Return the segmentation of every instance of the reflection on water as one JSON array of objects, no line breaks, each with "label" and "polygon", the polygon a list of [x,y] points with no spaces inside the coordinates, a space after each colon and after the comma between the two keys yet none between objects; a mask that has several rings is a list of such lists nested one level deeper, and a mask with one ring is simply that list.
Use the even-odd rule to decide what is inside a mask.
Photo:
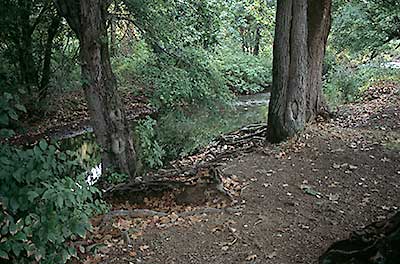
[{"label": "reflection on water", "polygon": [[233,105],[238,107],[257,106],[267,106],[269,102],[270,98],[270,93],[258,93],[260,94],[246,95],[242,95],[238,96],[238,98],[233,104]]},{"label": "reflection on water", "polygon": [[[267,116],[270,93],[261,93],[259,94],[238,96],[237,100],[232,103],[233,107],[224,109],[213,115],[206,111],[196,111],[192,117],[197,129],[201,127],[204,133],[203,141],[209,142],[220,134],[232,131],[249,124],[266,122]],[[100,149],[95,142],[94,133],[85,133],[77,136],[66,138],[60,141],[61,150],[68,150],[76,152],[83,166],[88,173],[87,181],[91,184],[95,183],[101,175],[101,166]]]}]

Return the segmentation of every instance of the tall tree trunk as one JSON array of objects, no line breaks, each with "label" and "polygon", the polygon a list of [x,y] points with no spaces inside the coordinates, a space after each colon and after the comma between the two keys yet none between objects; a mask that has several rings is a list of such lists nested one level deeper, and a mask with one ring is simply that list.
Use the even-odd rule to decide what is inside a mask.
[{"label": "tall tree trunk", "polygon": [[253,53],[254,56],[258,56],[259,54],[260,49],[261,35],[261,26],[259,25],[256,26],[255,37],[255,42],[254,46]]},{"label": "tall tree trunk", "polygon": [[325,54],[326,45],[331,25],[331,0],[308,0],[308,49],[309,53],[308,62],[308,70],[309,76],[307,94],[306,93],[307,103],[306,120],[311,121],[318,115],[326,116],[329,112],[329,110],[323,96],[322,89],[322,83],[323,61]]},{"label": "tall tree trunk", "polygon": [[245,30],[242,26],[241,28],[240,26],[239,31],[241,39],[241,43],[242,41],[241,45],[243,53],[246,53],[246,45]]},{"label": "tall tree trunk", "polygon": [[137,165],[132,133],[126,119],[125,111],[122,105],[121,100],[117,92],[117,83],[111,67],[108,43],[106,24],[107,1],[99,0],[57,0],[57,4],[62,15],[66,17],[68,22],[71,27],[77,34],[80,41],[80,52],[82,64],[82,70],[83,86],[97,142],[102,149],[102,159],[103,169],[113,169],[118,172],[125,173],[132,176],[136,174]]},{"label": "tall tree trunk", "polygon": [[307,43],[307,0],[286,0],[277,2],[277,16],[273,55],[273,80],[271,98],[269,107],[268,124],[268,138],[273,142],[278,142],[294,135],[298,132],[304,129],[306,117],[305,111],[306,107],[307,69],[307,60],[308,56]]},{"label": "tall tree trunk", "polygon": [[47,32],[47,37],[45,47],[42,72],[39,90],[39,101],[42,101],[47,97],[48,93],[48,88],[50,80],[51,70],[51,61],[53,45],[54,38],[56,37],[61,22],[61,18],[56,14],[55,15],[52,19]]},{"label": "tall tree trunk", "polygon": [[18,18],[20,27],[20,35],[19,40],[17,44],[18,48],[19,65],[21,78],[23,84],[29,95],[32,95],[34,88],[38,86],[37,70],[34,59],[33,55],[32,40],[33,28],[30,23],[30,18],[32,10],[32,1],[19,0],[18,5],[21,10]]},{"label": "tall tree trunk", "polygon": [[[111,16],[110,15],[108,23],[109,21],[110,37],[110,55],[111,57],[115,57],[116,53],[116,28],[115,26],[116,22],[113,16]],[[118,11],[118,5],[117,1],[113,1],[114,9],[113,7],[114,11],[112,12],[117,13]]]}]

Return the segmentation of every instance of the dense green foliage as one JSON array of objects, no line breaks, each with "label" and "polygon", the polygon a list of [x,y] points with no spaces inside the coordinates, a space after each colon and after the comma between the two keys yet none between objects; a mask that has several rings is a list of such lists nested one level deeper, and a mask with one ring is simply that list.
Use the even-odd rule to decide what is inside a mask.
[{"label": "dense green foliage", "polygon": [[334,47],[339,51],[347,50],[356,56],[370,56],[375,57],[380,53],[392,49],[397,45],[396,43],[400,38],[400,5],[399,1],[393,0],[384,1],[380,0],[365,1],[359,0],[353,1],[339,1],[335,2],[334,16],[331,41]]},{"label": "dense green foliage", "polygon": [[384,64],[388,61],[398,59],[400,54],[399,46],[400,44],[400,4],[396,1],[382,1],[378,0],[366,1],[357,0],[355,1],[338,1],[334,2],[333,20],[332,28],[329,40],[329,46],[325,60],[325,78],[324,91],[327,98],[331,105],[336,105],[350,101],[357,100],[364,89],[378,81],[390,80],[398,78],[398,69],[391,69]]},{"label": "dense green foliage", "polygon": [[[48,95],[51,78],[52,64],[51,56],[55,40],[57,39],[62,30],[61,18],[58,15],[52,2],[47,0],[21,1],[7,0],[2,2],[0,9],[0,22],[1,28],[0,32],[1,44],[0,53],[4,62],[8,64],[15,75],[11,77],[15,85],[17,85],[26,92],[27,97],[41,101],[45,99]],[[38,104],[28,100],[32,108],[38,109]],[[5,81],[10,81],[6,79],[11,76],[6,76]]]},{"label": "dense green foliage", "polygon": [[152,169],[163,165],[163,160],[165,152],[159,144],[155,132],[155,128],[157,121],[149,117],[147,119],[140,121],[135,131],[137,135],[138,140],[137,144],[137,148],[139,152],[139,158],[144,166],[149,169]]},{"label": "dense green foliage", "polygon": [[383,68],[379,66],[369,65],[352,65],[349,63],[343,63],[338,64],[333,67],[331,72],[327,74],[324,86],[324,93],[331,105],[336,106],[342,103],[349,102],[357,100],[368,87],[380,81],[385,81],[399,79],[398,69]]},{"label": "dense green foliage", "polygon": [[27,112],[25,106],[21,104],[19,96],[16,94],[12,94],[5,91],[1,97],[0,95],[0,138],[12,136],[15,132],[11,129],[16,126],[16,122],[18,121],[20,114]]},{"label": "dense green foliage", "polygon": [[36,260],[42,263],[64,263],[71,257],[76,255],[75,249],[69,245],[69,240],[80,237],[85,237],[86,231],[90,230],[89,217],[100,210],[105,208],[104,204],[97,199],[99,193],[97,189],[86,184],[84,176],[74,153],[58,151],[55,146],[49,145],[43,140],[38,145],[30,149],[25,150],[3,145],[0,149],[0,204],[1,208],[0,219],[1,240],[0,245],[0,257],[15,263],[31,263]]},{"label": "dense green foliage", "polygon": [[222,74],[226,84],[233,92],[240,94],[248,94],[260,92],[268,89],[268,85],[272,83],[272,58],[268,57],[264,58],[247,54],[235,49],[226,49],[220,51],[215,57],[216,64],[218,69]]}]

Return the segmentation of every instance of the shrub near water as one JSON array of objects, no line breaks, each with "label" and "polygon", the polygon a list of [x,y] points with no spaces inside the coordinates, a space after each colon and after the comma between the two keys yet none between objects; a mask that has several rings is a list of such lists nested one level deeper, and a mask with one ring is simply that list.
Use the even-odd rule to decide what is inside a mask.
[{"label": "shrub near water", "polygon": [[243,94],[251,94],[263,91],[267,89],[268,85],[272,83],[272,61],[270,57],[255,56],[241,52],[240,50],[222,50],[215,58],[218,69],[224,77],[227,85],[230,89],[236,93]]},{"label": "shrub near water", "polygon": [[2,145],[0,149],[0,230],[1,234],[0,245],[0,259],[6,259],[12,263],[31,263],[36,261],[42,263],[64,263],[73,256],[77,253],[68,241],[85,236],[86,231],[90,229],[89,216],[105,208],[105,204],[95,198],[99,192],[96,188],[88,186],[85,182],[84,176],[73,154],[58,151],[55,146],[48,146],[45,141],[41,141],[39,145],[31,149],[24,150],[9,146]]}]

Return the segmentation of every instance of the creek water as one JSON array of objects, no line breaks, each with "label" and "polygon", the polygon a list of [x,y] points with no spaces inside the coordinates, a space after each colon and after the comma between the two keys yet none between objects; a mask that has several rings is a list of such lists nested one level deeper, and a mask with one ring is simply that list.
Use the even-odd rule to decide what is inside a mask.
[{"label": "creek water", "polygon": [[[256,123],[266,122],[270,93],[259,93],[257,94],[237,96],[232,103],[232,107],[224,108],[224,111],[218,111],[216,119],[215,114],[211,115],[205,111],[200,111],[194,114],[191,118],[200,124],[208,136],[217,137],[219,134],[233,131],[243,126]],[[94,135],[90,127],[85,130],[70,133],[58,142],[62,150],[66,150],[75,151],[87,172],[87,181],[91,184],[97,181],[101,174],[100,151],[95,142]]]}]

